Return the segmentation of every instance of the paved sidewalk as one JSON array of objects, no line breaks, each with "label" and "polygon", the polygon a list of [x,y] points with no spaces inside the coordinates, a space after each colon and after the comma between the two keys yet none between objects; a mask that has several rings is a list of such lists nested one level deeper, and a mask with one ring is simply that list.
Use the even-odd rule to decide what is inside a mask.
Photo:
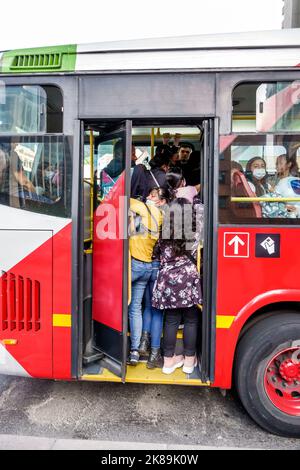
[{"label": "paved sidewalk", "polygon": [[209,446],[190,446],[182,445],[160,444],[146,443],[101,441],[93,440],[65,439],[59,439],[27,436],[11,435],[0,435],[0,450],[123,450],[127,451],[138,450],[176,450],[180,451],[191,450],[241,450],[237,448]]}]

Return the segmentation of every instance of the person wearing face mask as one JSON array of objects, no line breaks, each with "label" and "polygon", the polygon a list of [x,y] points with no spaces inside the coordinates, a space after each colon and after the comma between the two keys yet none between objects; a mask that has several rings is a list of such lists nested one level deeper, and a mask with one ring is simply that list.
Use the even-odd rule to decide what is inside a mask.
[{"label": "person wearing face mask", "polygon": [[131,336],[131,346],[128,360],[128,364],[135,365],[138,363],[140,354],[139,352],[143,328],[142,307],[142,303],[145,291],[149,280],[155,268],[152,264],[152,258],[154,246],[159,238],[163,215],[160,208],[167,202],[167,196],[158,188],[153,189],[153,186],[146,199],[146,203],[132,198],[130,200],[130,234],[129,247],[131,258],[131,301],[129,307],[129,320]]},{"label": "person wearing face mask", "polygon": [[264,160],[260,157],[254,157],[248,161],[246,167],[246,175],[248,182],[250,188],[257,197],[262,197],[273,188],[268,184],[267,179],[266,164]]},{"label": "person wearing face mask", "polygon": [[[159,253],[155,245],[152,258],[152,273],[145,290],[142,335],[139,349],[139,353],[146,356],[149,355],[147,363],[147,369],[153,369],[157,367],[162,367],[163,363],[163,359],[161,355],[160,345],[163,326],[163,313],[161,310],[157,309],[152,306],[152,299],[154,286],[157,278],[160,266]],[[164,214],[164,207],[170,198],[170,194],[168,190],[164,188],[153,188],[148,196],[146,203],[158,207]]]},{"label": "person wearing face mask", "polygon": [[[267,181],[268,176],[267,174],[265,161],[260,157],[254,157],[247,162],[246,169],[246,175],[248,182],[250,188],[257,197],[283,197],[283,195],[278,192],[278,186],[274,189]],[[291,205],[281,202],[261,202],[262,212],[262,217],[267,218],[290,218],[297,217],[295,205]]]}]

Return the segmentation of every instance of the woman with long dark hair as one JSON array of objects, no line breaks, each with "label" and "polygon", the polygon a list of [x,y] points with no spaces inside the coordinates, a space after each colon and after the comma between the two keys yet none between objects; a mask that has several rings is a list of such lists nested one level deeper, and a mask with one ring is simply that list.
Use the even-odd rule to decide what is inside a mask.
[{"label": "woman with long dark hair", "polygon": [[253,157],[247,162],[246,169],[246,175],[249,185],[251,189],[256,195],[258,197],[264,196],[271,188],[267,181],[267,177],[268,177],[266,169],[266,163],[264,159],[260,157]]},{"label": "woman with long dark hair", "polygon": [[[287,198],[298,198],[300,195],[300,186],[299,169],[296,158],[296,154],[291,156],[283,154],[277,157],[276,164],[277,177],[276,180],[275,191],[279,196]],[[300,216],[300,203],[294,201],[286,205],[289,214],[295,218]]]},{"label": "woman with long dark hair", "polygon": [[[202,300],[200,277],[196,264],[197,246],[196,239],[197,227],[195,215],[192,204],[187,199],[177,198],[170,204],[169,216],[165,216],[162,231],[162,237],[158,243],[160,251],[160,259],[161,265],[156,283],[154,287],[152,305],[156,308],[165,312],[164,340],[164,360],[163,373],[170,374],[182,366],[185,373],[192,373],[196,364],[196,346],[200,312],[197,306]],[[184,349],[184,355],[175,356],[176,337],[178,328],[183,317],[184,321],[184,331],[183,335]],[[187,210],[191,213],[190,225],[185,223]]]},{"label": "woman with long dark hair", "polygon": [[[144,296],[144,306],[142,328],[142,335],[139,350],[140,355],[148,355],[147,368],[149,369],[153,369],[157,367],[162,367],[163,363],[160,346],[163,326],[163,311],[152,306],[152,299],[154,286],[157,278],[160,265],[159,255],[154,248],[152,259],[152,270],[150,278],[147,284]],[[168,190],[164,188],[154,187],[150,192],[147,199],[148,206],[154,205],[164,212],[164,206],[169,200],[170,195]],[[163,202],[163,205],[157,206],[159,202]]]},{"label": "woman with long dark hair", "polygon": [[279,180],[290,176],[299,177],[299,169],[296,158],[295,156],[289,156],[285,154],[284,154],[277,156],[276,162],[277,182],[279,182]]},{"label": "woman with long dark hair", "polygon": [[194,186],[190,185],[187,186],[181,168],[177,167],[173,167],[167,172],[166,177],[166,181],[169,189],[174,198],[183,198],[188,199],[189,202],[192,203],[194,198],[200,190],[200,184]]}]

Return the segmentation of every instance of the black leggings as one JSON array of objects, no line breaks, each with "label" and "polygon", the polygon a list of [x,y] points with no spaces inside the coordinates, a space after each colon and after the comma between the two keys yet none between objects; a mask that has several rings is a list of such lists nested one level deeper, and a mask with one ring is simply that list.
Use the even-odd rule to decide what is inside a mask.
[{"label": "black leggings", "polygon": [[183,317],[184,320],[184,328],[183,332],[184,354],[186,356],[194,356],[196,353],[196,348],[200,311],[196,306],[187,308],[167,309],[165,311],[164,340],[163,342],[164,346],[164,357],[173,357],[175,351],[177,331]]}]

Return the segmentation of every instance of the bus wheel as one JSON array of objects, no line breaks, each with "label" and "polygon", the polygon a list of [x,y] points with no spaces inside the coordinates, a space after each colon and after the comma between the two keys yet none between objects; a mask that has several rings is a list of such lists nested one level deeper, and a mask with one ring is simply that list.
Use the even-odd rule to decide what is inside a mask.
[{"label": "bus wheel", "polygon": [[262,320],[257,323],[247,332],[238,345],[235,364],[235,383],[240,399],[250,416],[262,427],[268,431],[278,435],[292,437],[300,437],[300,313],[280,313]]}]

